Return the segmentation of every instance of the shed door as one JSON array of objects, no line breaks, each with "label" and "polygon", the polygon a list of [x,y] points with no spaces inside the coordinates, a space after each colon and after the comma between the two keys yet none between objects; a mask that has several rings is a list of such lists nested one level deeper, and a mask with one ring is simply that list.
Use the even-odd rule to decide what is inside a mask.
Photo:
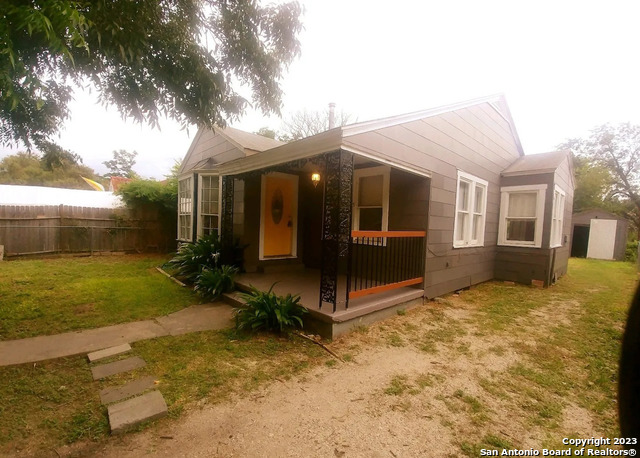
[{"label": "shed door", "polygon": [[587,253],[587,258],[610,260],[614,260],[614,250],[617,224],[617,220],[592,219],[590,223],[589,241]]}]

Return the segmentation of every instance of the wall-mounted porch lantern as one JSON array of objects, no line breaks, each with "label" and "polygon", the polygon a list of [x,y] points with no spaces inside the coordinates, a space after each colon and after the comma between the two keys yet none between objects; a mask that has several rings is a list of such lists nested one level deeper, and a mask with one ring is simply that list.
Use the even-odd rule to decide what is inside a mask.
[{"label": "wall-mounted porch lantern", "polygon": [[315,188],[318,184],[319,183],[321,178],[319,173],[313,173],[311,176],[311,180]]}]

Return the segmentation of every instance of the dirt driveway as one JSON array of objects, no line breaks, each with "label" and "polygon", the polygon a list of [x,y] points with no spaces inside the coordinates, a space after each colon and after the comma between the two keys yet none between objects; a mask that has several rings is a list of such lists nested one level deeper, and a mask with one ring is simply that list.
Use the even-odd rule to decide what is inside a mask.
[{"label": "dirt driveway", "polygon": [[[261,391],[217,405],[205,405],[186,414],[180,420],[164,422],[143,432],[112,440],[96,449],[79,451],[83,455],[118,457],[159,456],[220,457],[407,457],[424,456],[433,457],[476,456],[484,447],[556,448],[564,437],[606,436],[602,419],[611,417],[615,412],[600,412],[598,417],[585,408],[584,387],[588,384],[582,362],[576,361],[570,350],[558,345],[557,335],[570,339],[573,322],[581,316],[580,305],[574,301],[560,301],[549,291],[547,302],[536,308],[526,309],[513,319],[509,327],[487,331],[491,326],[479,303],[457,297],[408,311],[385,322],[361,329],[332,343],[330,347],[348,361],[338,362],[327,355],[327,364],[292,380],[277,380]],[[559,373],[549,364],[557,360],[569,372]]]}]

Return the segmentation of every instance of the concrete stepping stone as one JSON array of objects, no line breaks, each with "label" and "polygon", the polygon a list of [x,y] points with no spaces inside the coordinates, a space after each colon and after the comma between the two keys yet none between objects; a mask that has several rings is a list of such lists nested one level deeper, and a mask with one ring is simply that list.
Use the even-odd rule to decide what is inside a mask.
[{"label": "concrete stepping stone", "polygon": [[146,376],[132,381],[123,385],[110,387],[104,389],[100,391],[100,397],[101,401],[104,405],[116,402],[134,396],[138,395],[150,389],[155,387],[155,377],[151,376]]},{"label": "concrete stepping stone", "polygon": [[122,360],[96,366],[91,369],[94,380],[105,378],[116,374],[126,372],[146,366],[146,362],[141,358],[136,356],[137,357],[132,357]]},{"label": "concrete stepping stone", "polygon": [[128,400],[113,404],[108,407],[108,414],[111,431],[112,434],[118,434],[133,428],[142,422],[157,419],[167,415],[167,405],[162,395],[159,391],[155,390],[142,395]]},{"label": "concrete stepping stone", "polygon": [[124,344],[104,349],[87,354],[89,362],[93,362],[130,351],[131,347],[129,343]]}]

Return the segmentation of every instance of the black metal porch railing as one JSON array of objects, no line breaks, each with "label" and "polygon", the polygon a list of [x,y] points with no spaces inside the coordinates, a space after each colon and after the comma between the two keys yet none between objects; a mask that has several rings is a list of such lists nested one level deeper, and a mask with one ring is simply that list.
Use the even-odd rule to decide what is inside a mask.
[{"label": "black metal porch railing", "polygon": [[348,307],[349,300],[364,296],[399,288],[423,283],[425,256],[425,231],[352,231],[351,235],[350,258],[347,279],[347,293],[346,306]]}]

